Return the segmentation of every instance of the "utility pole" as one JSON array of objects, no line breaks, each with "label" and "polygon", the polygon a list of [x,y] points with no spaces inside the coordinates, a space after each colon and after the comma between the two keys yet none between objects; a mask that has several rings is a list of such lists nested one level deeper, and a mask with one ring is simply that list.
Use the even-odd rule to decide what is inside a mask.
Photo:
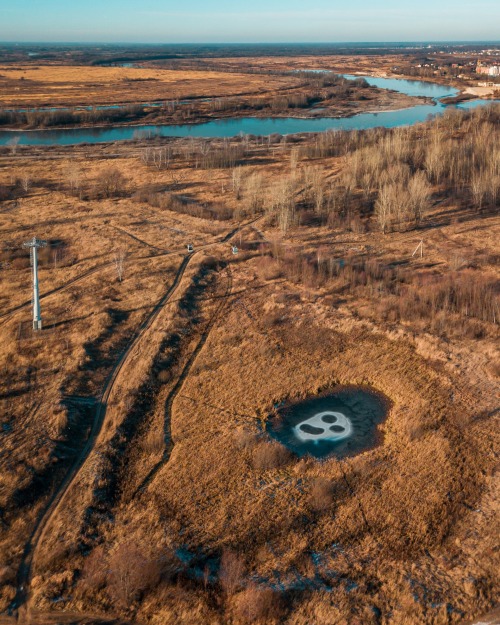
[{"label": "utility pole", "polygon": [[33,330],[42,330],[42,322],[40,308],[40,306],[38,276],[38,249],[47,245],[47,242],[33,237],[33,239],[23,244],[23,247],[30,248],[30,252],[33,280]]}]

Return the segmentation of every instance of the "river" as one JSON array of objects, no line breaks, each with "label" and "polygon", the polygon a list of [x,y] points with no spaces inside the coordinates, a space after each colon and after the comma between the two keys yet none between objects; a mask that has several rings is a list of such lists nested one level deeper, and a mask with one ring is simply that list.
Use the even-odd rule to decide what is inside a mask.
[{"label": "river", "polygon": [[[463,110],[491,104],[491,100],[473,100],[454,105],[445,105],[439,99],[458,93],[451,87],[428,82],[389,78],[363,77],[372,85],[382,88],[395,90],[412,96],[429,97],[434,100],[434,104],[425,103],[404,109],[371,113],[360,113],[348,118],[293,118],[261,118],[249,117],[217,120],[196,124],[172,125],[147,125],[38,130],[28,131],[0,131],[0,145],[6,145],[16,137],[20,145],[66,145],[122,141],[150,135],[177,137],[195,137],[210,138],[231,137],[243,134],[266,136],[273,134],[287,135],[306,132],[311,133],[323,132],[327,130],[348,130],[381,127],[391,128],[411,125],[428,120],[432,115],[438,115],[451,106]],[[361,78],[348,75],[347,78]]]}]

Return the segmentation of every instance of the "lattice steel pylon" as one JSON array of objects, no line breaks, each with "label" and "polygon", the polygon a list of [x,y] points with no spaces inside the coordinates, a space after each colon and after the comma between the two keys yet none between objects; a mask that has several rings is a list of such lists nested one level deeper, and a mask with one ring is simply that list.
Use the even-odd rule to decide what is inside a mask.
[{"label": "lattice steel pylon", "polygon": [[47,242],[33,237],[33,239],[23,244],[23,247],[30,248],[33,282],[33,295],[32,299],[33,303],[33,330],[42,330],[42,321],[40,307],[38,275],[38,249],[47,245]]}]

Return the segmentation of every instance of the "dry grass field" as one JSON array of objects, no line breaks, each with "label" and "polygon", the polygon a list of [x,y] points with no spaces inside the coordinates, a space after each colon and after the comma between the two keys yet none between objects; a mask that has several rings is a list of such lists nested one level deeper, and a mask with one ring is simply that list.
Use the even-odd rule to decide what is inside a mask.
[{"label": "dry grass field", "polygon": [[189,71],[181,72],[158,69],[120,67],[62,66],[47,65],[16,67],[6,65],[0,67],[0,103],[5,107],[40,106],[60,106],[135,103],[189,98],[233,96],[245,94],[258,94],[290,86],[294,81],[289,77],[249,75],[245,74],[204,71]]},{"label": "dry grass field", "polygon": [[197,123],[211,119],[242,117],[345,117],[362,112],[373,112],[404,108],[420,104],[422,100],[397,92],[371,87],[363,81],[347,80],[335,74],[295,73],[292,63],[266,66],[243,63],[235,67],[215,59],[217,70],[185,68],[181,65],[174,70],[157,67],[108,67],[52,65],[0,66],[0,126],[4,128],[34,128],[85,126],[121,124],[164,124]]},{"label": "dry grass field", "polygon": [[[319,56],[315,55],[293,56],[293,67],[300,70],[323,69],[339,73],[356,73],[374,75],[378,74],[383,75],[390,74],[393,66],[402,60],[402,55],[369,55],[358,54],[354,55],[325,55]],[[283,71],[287,71],[291,64],[290,56],[263,56],[250,59],[244,58],[216,58],[205,61],[208,64],[212,63],[223,68],[236,70],[240,67],[250,67],[254,69]],[[145,65],[153,67],[159,62],[150,62]]]},{"label": "dry grass field", "polygon": [[[270,141],[247,139],[205,142],[156,140],[89,147],[3,149],[0,155],[1,298],[0,303],[0,612],[18,614],[19,622],[122,622],[159,624],[418,625],[464,624],[493,608],[498,594],[498,480],[495,473],[498,450],[499,356],[498,333],[498,197],[498,110],[453,117],[410,130],[374,131]],[[374,449],[342,459],[298,459],[265,433],[275,405],[343,386],[371,387],[389,398],[389,411]],[[44,331],[30,330],[30,265],[21,243],[35,235],[50,242],[41,254],[40,278]],[[424,253],[412,254],[421,240]]]}]

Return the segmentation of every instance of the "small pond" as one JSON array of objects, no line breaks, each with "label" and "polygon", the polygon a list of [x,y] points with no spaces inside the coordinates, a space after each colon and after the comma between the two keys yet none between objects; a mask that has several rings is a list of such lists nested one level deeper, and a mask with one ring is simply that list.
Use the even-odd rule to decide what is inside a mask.
[{"label": "small pond", "polygon": [[382,395],[368,388],[354,387],[344,387],[339,389],[286,405],[278,409],[276,414],[269,419],[267,429],[269,435],[300,457],[308,454],[317,458],[322,458],[332,455],[340,458],[370,449],[381,442],[382,435],[378,427],[384,420],[388,414],[389,401]]}]

